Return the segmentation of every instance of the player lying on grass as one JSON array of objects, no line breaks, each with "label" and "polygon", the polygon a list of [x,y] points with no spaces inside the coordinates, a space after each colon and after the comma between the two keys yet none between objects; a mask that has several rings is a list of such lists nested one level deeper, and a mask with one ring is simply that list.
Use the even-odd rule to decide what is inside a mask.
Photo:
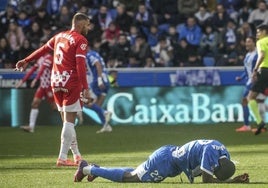
[{"label": "player lying on grass", "polygon": [[101,177],[116,182],[160,182],[169,177],[174,177],[184,172],[192,184],[194,181],[194,177],[201,176],[203,183],[249,183],[249,176],[247,173],[231,178],[235,172],[235,165],[230,159],[229,153],[223,144],[216,140],[195,140],[190,142],[189,142],[182,146],[167,145],[161,147],[152,153],[149,158],[135,169],[131,168],[110,168],[100,167],[94,164],[89,164],[84,160],[81,161],[77,170],[74,176],[74,182],[80,182],[86,175],[89,182],[93,181],[97,177]]}]

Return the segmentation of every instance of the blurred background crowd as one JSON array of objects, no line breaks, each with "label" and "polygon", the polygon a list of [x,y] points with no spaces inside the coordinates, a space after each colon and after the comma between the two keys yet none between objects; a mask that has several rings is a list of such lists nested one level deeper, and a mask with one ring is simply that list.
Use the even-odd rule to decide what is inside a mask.
[{"label": "blurred background crowd", "polygon": [[91,49],[98,51],[103,56],[108,68],[125,67],[166,67],[231,66],[242,66],[245,53],[245,39],[249,36],[255,36],[256,26],[263,24],[268,24],[268,0],[162,0],[1,0],[0,11],[0,68],[14,68],[16,62],[38,48],[41,42],[47,41],[53,35],[62,30],[70,29],[72,16],[77,12],[83,12],[90,16],[94,28],[87,36]]}]

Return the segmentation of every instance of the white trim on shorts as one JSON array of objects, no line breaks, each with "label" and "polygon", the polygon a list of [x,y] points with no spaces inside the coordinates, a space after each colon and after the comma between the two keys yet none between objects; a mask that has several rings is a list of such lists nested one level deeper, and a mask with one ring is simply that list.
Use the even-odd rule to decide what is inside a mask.
[{"label": "white trim on shorts", "polygon": [[58,111],[63,112],[77,112],[82,111],[82,108],[80,103],[80,99],[79,98],[76,102],[70,105],[66,106],[62,106],[62,107],[57,104],[56,103],[58,110]]},{"label": "white trim on shorts", "polygon": [[142,164],[138,166],[134,171],[130,172],[132,176],[135,175],[137,175],[140,181],[142,181],[142,177],[145,176],[143,175],[147,173],[147,170],[144,169],[144,164]]}]

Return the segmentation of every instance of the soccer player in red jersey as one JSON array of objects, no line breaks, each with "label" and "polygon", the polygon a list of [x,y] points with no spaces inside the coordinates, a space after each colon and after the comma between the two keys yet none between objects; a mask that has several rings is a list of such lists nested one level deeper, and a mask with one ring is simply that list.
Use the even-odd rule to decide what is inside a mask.
[{"label": "soccer player in red jersey", "polygon": [[[82,103],[80,99],[80,94],[82,91],[83,98],[91,100],[86,75],[86,53],[88,49],[88,43],[85,36],[90,29],[90,20],[88,16],[82,13],[76,13],[72,19],[72,29],[58,33],[53,37],[44,45],[25,58],[17,62],[15,70],[23,71],[28,63],[38,58],[48,52],[53,51],[54,58],[53,59],[53,65],[51,77],[51,84],[55,101],[59,111],[60,111],[63,124],[61,135],[61,145],[59,155],[57,162],[57,166],[68,166],[77,165],[81,159],[81,155],[79,151],[76,136],[74,125],[77,112],[82,111]],[[69,148],[71,148],[74,158],[74,162],[67,159]]]},{"label": "soccer player in red jersey", "polygon": [[[21,126],[22,129],[27,132],[33,133],[35,128],[36,122],[39,112],[39,104],[40,106],[42,100],[45,98],[50,105],[53,110],[56,110],[57,108],[54,101],[51,85],[51,81],[50,80],[52,67],[53,57],[50,53],[47,53],[39,58],[32,68],[29,71],[23,78],[21,81],[16,84],[16,88],[18,88],[38,69],[39,69],[37,74],[36,76],[31,83],[31,89],[35,86],[37,81],[40,80],[40,83],[38,88],[35,93],[31,106],[31,108],[29,120],[29,126]],[[45,43],[41,42],[42,46]]]}]

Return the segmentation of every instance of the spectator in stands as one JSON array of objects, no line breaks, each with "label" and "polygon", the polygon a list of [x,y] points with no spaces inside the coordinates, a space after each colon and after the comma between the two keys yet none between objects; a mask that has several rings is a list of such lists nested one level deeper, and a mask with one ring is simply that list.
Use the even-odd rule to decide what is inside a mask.
[{"label": "spectator in stands", "polygon": [[144,69],[145,68],[150,68],[155,67],[155,65],[154,58],[152,56],[148,56],[145,61]]},{"label": "spectator in stands", "polygon": [[118,39],[121,32],[121,31],[114,21],[112,21],[111,23],[110,21],[108,28],[105,29],[102,35],[102,42],[108,42],[109,46],[111,46],[115,45],[115,44]]},{"label": "spectator in stands", "polygon": [[154,59],[155,62],[157,67],[169,67],[173,66],[173,60],[174,56],[173,52],[173,48],[170,42],[166,37],[162,35],[162,36],[159,37],[158,42],[156,46],[152,48],[152,52]]},{"label": "spectator in stands", "polygon": [[145,37],[142,35],[138,35],[135,41],[135,43],[132,47],[131,45],[131,53],[135,55],[140,62],[140,64],[144,65],[147,58],[147,57],[151,56],[151,50],[150,46],[146,42]]},{"label": "spectator in stands", "polygon": [[120,34],[118,41],[114,46],[111,46],[111,51],[110,55],[113,57],[115,57],[118,62],[118,66],[122,67],[126,67],[128,63],[128,57],[130,53],[131,49],[129,41],[127,40],[127,36],[124,34]]},{"label": "spectator in stands", "polygon": [[31,26],[30,30],[26,33],[26,37],[29,39],[31,46],[33,49],[37,49],[39,47],[41,36],[42,38],[43,34],[39,24],[37,23],[39,22],[34,21],[31,25]]},{"label": "spectator in stands", "polygon": [[190,53],[187,60],[183,65],[185,67],[198,67],[203,66],[202,62],[199,58],[198,53],[195,51],[194,51]]},{"label": "spectator in stands", "polygon": [[33,49],[30,44],[29,40],[26,38],[23,42],[22,46],[19,50],[18,59],[21,59],[29,55],[33,50]]},{"label": "spectator in stands", "polygon": [[52,31],[51,27],[47,24],[46,24],[42,26],[42,35],[40,39],[40,41],[47,41],[52,37],[54,33]]},{"label": "spectator in stands", "polygon": [[[9,64],[11,63],[11,55],[10,51],[11,51],[9,46],[8,41],[5,37],[1,37],[3,38],[0,38],[0,68],[9,68],[8,65]],[[9,66],[12,67],[12,66],[13,65]]]},{"label": "spectator in stands", "polygon": [[248,23],[247,20],[248,22],[249,15],[252,10],[252,7],[250,6],[247,5],[249,4],[246,4],[242,7],[241,7],[238,13],[238,18],[237,23],[240,25],[244,23]]},{"label": "spectator in stands", "polygon": [[127,14],[125,4],[121,3],[119,3],[116,8],[116,12],[117,14],[115,18],[115,22],[123,32],[129,32],[133,21],[133,18]]},{"label": "spectator in stands", "polygon": [[9,24],[8,30],[6,34],[6,38],[7,38],[9,44],[12,51],[18,51],[22,45],[25,38],[25,36],[23,32],[21,27],[19,26],[18,26],[17,22],[13,21],[10,21]]},{"label": "spectator in stands", "polygon": [[208,26],[208,22],[211,17],[211,13],[209,12],[204,4],[200,5],[198,12],[197,11],[194,15],[196,19],[199,26],[200,26],[203,30],[207,24]]},{"label": "spectator in stands", "polygon": [[237,43],[236,26],[235,22],[234,21],[230,19],[227,23],[226,27],[224,29],[221,33],[221,40],[224,44],[223,45],[224,47],[228,47],[230,45],[235,44]]},{"label": "spectator in stands", "polygon": [[37,22],[38,24],[43,26],[44,25],[49,25],[51,28],[54,24],[54,22],[51,16],[47,13],[45,8],[41,7],[39,8],[38,8],[36,13],[34,17],[33,18],[33,22]]},{"label": "spectator in stands", "polygon": [[20,26],[22,28],[23,32],[27,32],[27,30],[28,30],[30,26],[32,21],[26,12],[22,10],[23,11],[21,11],[18,13],[18,17],[17,21],[19,27]]},{"label": "spectator in stands", "polygon": [[141,65],[141,63],[136,55],[132,53],[130,53],[130,55],[128,57],[128,63],[126,67],[131,68],[140,67]]},{"label": "spectator in stands", "polygon": [[192,50],[197,50],[197,49],[199,46],[202,34],[201,28],[200,28],[196,22],[195,17],[191,16],[189,18],[188,16],[186,23],[181,27],[180,27],[178,32],[179,34],[179,40],[182,40],[180,39],[184,38],[186,39],[188,43],[194,49]]},{"label": "spectator in stands", "polygon": [[189,55],[190,54],[192,50],[187,41],[185,38],[182,38],[179,42],[178,48],[174,48],[174,61],[173,66],[176,67],[183,67],[186,62],[187,62]]},{"label": "spectator in stands", "polygon": [[157,45],[158,39],[161,33],[159,32],[158,27],[157,25],[151,25],[150,28],[149,32],[145,32],[146,38],[147,36],[147,41],[150,47],[155,47]]},{"label": "spectator in stands", "polygon": [[223,6],[227,13],[230,17],[232,19],[236,21],[237,23],[238,14],[240,13],[238,13],[240,9],[243,5],[243,0],[220,0],[220,2]]},{"label": "spectator in stands", "polygon": [[177,0],[159,0],[155,1],[150,1],[151,6],[153,10],[154,16],[155,14],[156,19],[160,32],[167,33],[170,25],[176,25],[179,23],[180,19],[180,15],[177,8]]},{"label": "spectator in stands", "polygon": [[149,33],[150,27],[150,26],[154,24],[154,21],[152,13],[149,11],[147,9],[144,3],[140,3],[138,7],[138,11],[135,13],[134,20],[134,24],[136,24],[141,30],[144,34]]},{"label": "spectator in stands", "polygon": [[96,28],[100,30],[101,30],[102,33],[105,29],[107,29],[110,23],[111,22],[113,21],[112,16],[108,11],[108,9],[107,5],[103,4],[101,4],[98,13],[93,16],[93,20],[92,20],[95,26],[94,29]]},{"label": "spectator in stands", "polygon": [[[249,24],[250,23],[244,22],[240,27],[236,29],[237,43],[237,49],[238,47],[239,51],[243,51],[243,53],[246,49],[245,48],[245,44],[246,38],[253,36],[254,36],[253,32]],[[243,59],[242,57],[241,61]]]},{"label": "spectator in stands", "polygon": [[198,11],[200,4],[201,1],[193,0],[180,0],[176,1],[178,2],[178,12],[185,18],[186,18],[192,15]]},{"label": "spectator in stands", "polygon": [[60,7],[60,12],[56,15],[55,20],[56,20],[55,25],[56,26],[58,31],[70,29],[69,28],[72,26],[70,25],[73,15],[70,11],[70,7],[65,6],[67,5],[62,5],[64,6]]},{"label": "spectator in stands", "polygon": [[107,63],[108,59],[110,52],[110,48],[111,48],[108,43],[109,42],[102,42],[101,38],[95,38],[91,44],[92,44],[91,48],[95,51],[97,51],[101,56],[104,60],[105,63],[106,61]]},{"label": "spectator in stands", "polygon": [[177,48],[179,40],[178,41],[179,37],[179,34],[177,33],[176,26],[172,25],[170,25],[168,29],[168,31],[166,35],[167,39],[172,43],[170,44],[174,47],[172,48]]},{"label": "spectator in stands", "polygon": [[60,13],[60,10],[63,5],[68,1],[66,0],[47,0],[46,5],[46,12],[54,18],[55,18],[56,15]]},{"label": "spectator in stands", "polygon": [[134,25],[131,25],[128,33],[129,33],[127,37],[130,42],[130,44],[132,47],[135,43],[136,37],[140,34],[139,30],[136,25],[132,24]]},{"label": "spectator in stands", "polygon": [[210,24],[213,26],[216,31],[221,32],[223,31],[226,26],[228,21],[229,21],[230,18],[228,14],[225,10],[222,4],[218,4],[215,12],[213,13]]},{"label": "spectator in stands", "polygon": [[258,25],[263,24],[268,24],[268,14],[267,5],[265,1],[264,0],[260,0],[258,3],[258,8],[254,9],[250,14],[248,19],[248,23],[252,25],[251,26],[255,29]]},{"label": "spectator in stands", "polygon": [[210,25],[207,25],[206,24],[204,33],[202,35],[199,49],[199,53],[202,57],[207,56],[212,57],[216,57],[218,53],[218,47],[217,49],[219,42],[219,36],[217,32],[212,29],[214,28]]},{"label": "spectator in stands", "polygon": [[4,36],[7,33],[10,21],[11,22],[17,22],[17,15],[15,11],[15,8],[13,6],[9,5],[6,8],[6,9],[3,15],[0,16],[0,36]]}]

